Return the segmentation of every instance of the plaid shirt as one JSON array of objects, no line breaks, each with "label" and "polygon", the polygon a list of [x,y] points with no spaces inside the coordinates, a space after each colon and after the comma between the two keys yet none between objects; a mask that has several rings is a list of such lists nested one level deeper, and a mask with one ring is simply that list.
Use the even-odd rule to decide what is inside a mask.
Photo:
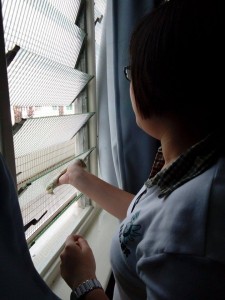
[{"label": "plaid shirt", "polygon": [[162,191],[159,195],[160,198],[167,197],[171,193],[177,188],[186,182],[197,176],[209,168],[215,161],[218,156],[217,148],[215,145],[213,137],[210,135],[205,138],[191,147],[184,153],[180,155],[176,161],[171,164],[168,168],[161,170],[165,162],[163,156],[162,149],[163,148],[159,147],[149,178],[145,183],[146,187],[148,188],[154,185],[158,185]]}]

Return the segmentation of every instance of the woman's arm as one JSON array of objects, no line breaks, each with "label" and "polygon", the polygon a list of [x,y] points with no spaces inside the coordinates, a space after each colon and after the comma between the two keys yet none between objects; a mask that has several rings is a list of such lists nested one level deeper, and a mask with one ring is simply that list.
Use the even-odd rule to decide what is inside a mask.
[{"label": "woman's arm", "polygon": [[96,176],[86,171],[83,167],[82,161],[78,160],[68,167],[66,172],[58,179],[58,184],[71,184],[81,192],[100,205],[104,209],[116,217],[121,220],[125,218],[127,211],[128,207],[134,196],[134,195],[120,189],[102,180]]}]

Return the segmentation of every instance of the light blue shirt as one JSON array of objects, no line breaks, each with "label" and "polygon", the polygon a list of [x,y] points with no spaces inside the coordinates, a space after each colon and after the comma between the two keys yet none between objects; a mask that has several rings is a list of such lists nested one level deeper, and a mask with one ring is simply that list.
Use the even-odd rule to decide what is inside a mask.
[{"label": "light blue shirt", "polygon": [[166,199],[158,197],[160,190],[157,185],[147,188],[147,192],[141,197],[134,207],[135,200],[146,189],[145,185],[133,200],[129,207],[126,219],[121,224],[113,239],[111,249],[111,262],[116,284],[114,296],[114,300],[140,300],[144,299],[153,300],[225,300],[225,158],[220,158],[214,165],[196,177],[186,182],[171,193]]}]

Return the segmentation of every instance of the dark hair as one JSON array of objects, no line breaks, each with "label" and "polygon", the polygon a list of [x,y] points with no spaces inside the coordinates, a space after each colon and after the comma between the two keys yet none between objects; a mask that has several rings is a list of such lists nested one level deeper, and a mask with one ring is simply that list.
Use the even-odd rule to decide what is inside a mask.
[{"label": "dark hair", "polygon": [[[168,112],[176,113],[183,117],[198,116],[200,113],[206,121],[218,109],[215,104],[221,102],[218,97],[223,90],[222,102],[224,99],[224,91],[223,76],[221,72],[224,72],[224,59],[225,53],[223,45],[225,41],[225,11],[224,0],[171,0],[166,1],[152,12],[144,17],[133,32],[130,43],[130,56],[131,74],[136,106],[143,118],[148,118],[153,114],[162,114]],[[208,103],[206,99],[211,99]]]}]

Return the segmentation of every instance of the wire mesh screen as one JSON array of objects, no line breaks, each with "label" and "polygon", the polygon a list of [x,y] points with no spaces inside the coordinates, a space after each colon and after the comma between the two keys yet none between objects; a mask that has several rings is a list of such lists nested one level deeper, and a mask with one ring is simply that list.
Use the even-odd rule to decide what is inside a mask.
[{"label": "wire mesh screen", "polygon": [[[84,0],[69,0],[65,1],[55,0],[1,0],[2,8],[9,92],[12,116],[12,123],[19,201],[23,218],[26,237],[29,242],[69,204],[79,198],[79,192],[71,186],[65,185],[58,187],[51,194],[47,189],[49,183],[63,171],[72,162],[78,157],[87,160],[93,149],[88,149],[87,140],[88,130],[83,130],[94,113],[88,112],[85,92],[87,85],[94,76],[86,73],[86,64],[79,64],[85,67],[77,69],[80,58],[84,59],[86,28],[80,28],[77,20],[85,20]],[[75,105],[78,98],[86,101],[81,105]]]},{"label": "wire mesh screen", "polygon": [[[17,45],[30,52],[55,61],[73,68],[77,60],[85,35],[85,34],[75,23],[78,11],[76,6],[72,7],[70,14],[70,19],[61,11],[59,9],[62,5],[55,7],[54,3],[59,1],[35,0],[2,0],[2,9],[4,30],[6,53]],[[73,19],[71,16],[72,13]]]},{"label": "wire mesh screen", "polygon": [[[64,185],[56,187],[51,193],[47,192],[48,187],[54,180],[56,178],[66,169],[68,165],[74,161],[78,157],[73,156],[73,158],[62,164],[55,169],[49,170],[41,174],[41,176],[34,178],[34,180],[29,182],[28,184],[21,188],[20,197],[20,205],[23,218],[25,226],[25,232],[27,240],[30,241],[34,237],[56,216],[70,203],[75,200],[79,198],[80,192],[70,185]],[[90,150],[80,155],[79,158],[86,160],[91,151]]]},{"label": "wire mesh screen", "polygon": [[72,102],[83,89],[92,77],[89,75],[51,60],[32,53],[20,48],[13,60],[8,67],[8,77],[9,89],[11,105],[20,106],[31,106],[62,105],[67,106],[71,104]]}]

